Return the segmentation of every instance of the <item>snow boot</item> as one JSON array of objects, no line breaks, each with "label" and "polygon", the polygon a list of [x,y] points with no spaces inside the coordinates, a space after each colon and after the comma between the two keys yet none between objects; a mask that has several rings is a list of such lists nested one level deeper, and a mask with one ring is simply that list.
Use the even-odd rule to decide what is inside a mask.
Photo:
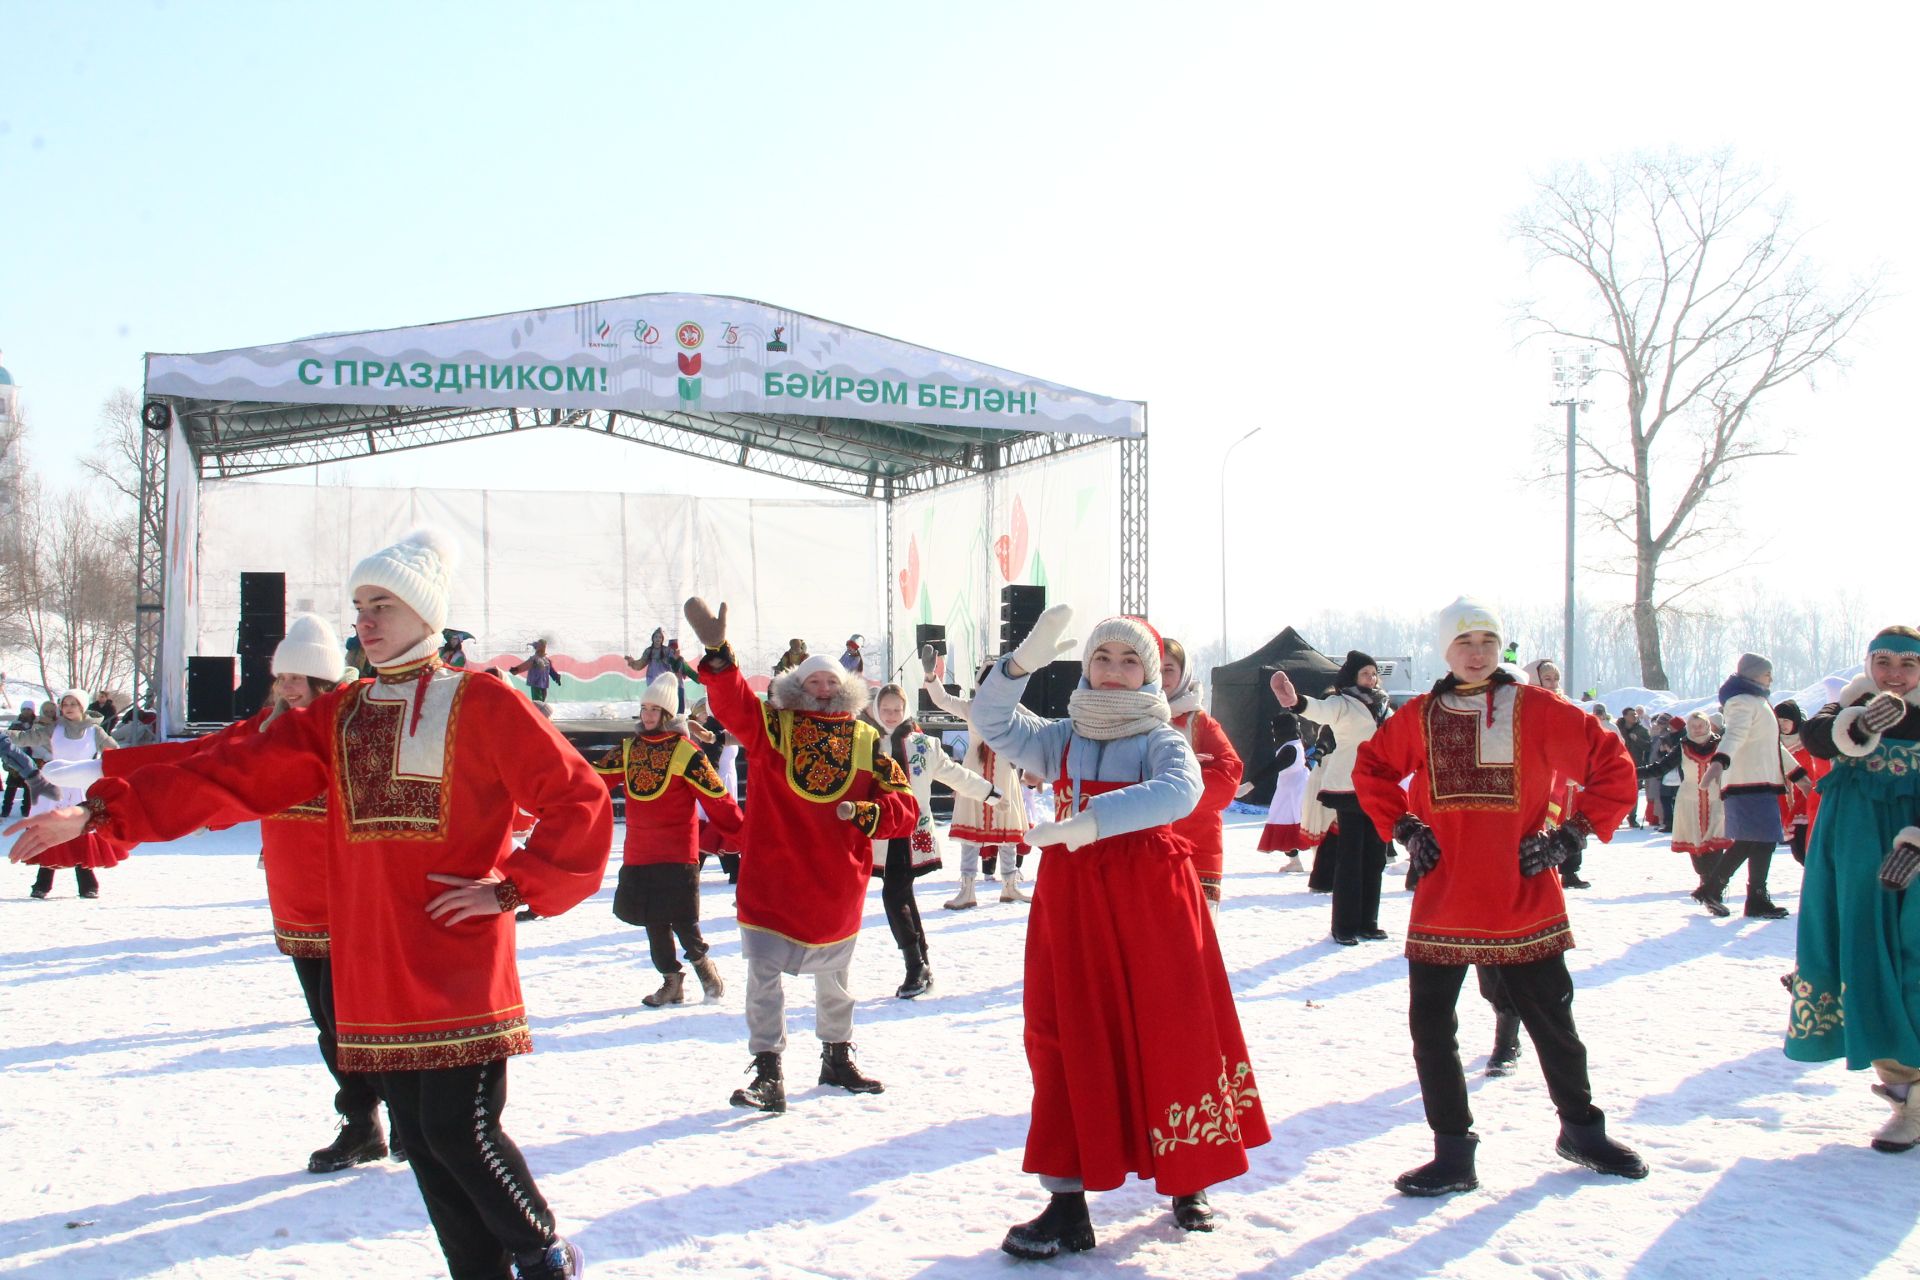
[{"label": "snow boot", "polygon": [[1920,1144],[1920,1094],[1910,1086],[1906,1098],[1899,1098],[1885,1084],[1877,1083],[1871,1087],[1874,1093],[1889,1102],[1893,1109],[1892,1115],[1870,1143],[1875,1150],[1890,1154],[1904,1154]]},{"label": "snow boot", "polygon": [[1016,879],[1008,878],[1002,880],[1002,886],[999,901],[1004,904],[1008,903],[1031,902],[1031,896],[1021,889]]},{"label": "snow boot", "polygon": [[932,990],[935,982],[924,951],[906,957],[906,978],[896,992],[896,997],[900,999],[913,999]]},{"label": "snow boot", "polygon": [[99,886],[97,876],[91,868],[82,867],[76,869],[76,876],[78,883],[78,896],[83,899],[97,899],[99,895]]},{"label": "snow boot", "polygon": [[1516,1069],[1522,1053],[1519,1036],[1521,1023],[1517,1015],[1500,1013],[1496,1015],[1496,1033],[1494,1045],[1485,1070],[1485,1075],[1489,1077],[1504,1077],[1512,1075]]},{"label": "snow boot", "polygon": [[654,993],[643,998],[642,1004],[648,1007],[655,1008],[670,1004],[681,1004],[685,1002],[684,988],[685,976],[684,972],[674,972],[663,976],[662,986]]},{"label": "snow boot", "polygon": [[1479,1140],[1475,1134],[1454,1135],[1434,1133],[1435,1157],[1432,1161],[1400,1175],[1395,1179],[1395,1186],[1402,1194],[1413,1197],[1435,1197],[1447,1194],[1474,1190],[1479,1186],[1475,1170],[1475,1149]]},{"label": "snow boot", "polygon": [[1744,917],[1771,920],[1788,918],[1790,912],[1771,901],[1770,897],[1763,895],[1757,898],[1750,895],[1746,901],[1743,913]]},{"label": "snow boot", "polygon": [[1279,874],[1304,873],[1306,869],[1297,856],[1290,856],[1278,869]]},{"label": "snow boot", "polygon": [[1002,1250],[1014,1257],[1029,1260],[1047,1260],[1063,1252],[1082,1252],[1093,1249],[1096,1243],[1084,1192],[1053,1193],[1046,1209],[1035,1219],[1012,1227],[1003,1239]]},{"label": "snow boot", "polygon": [[339,1132],[331,1145],[311,1153],[307,1168],[310,1173],[329,1173],[385,1158],[388,1154],[388,1146],[377,1112],[370,1112],[362,1117],[345,1117]]},{"label": "snow boot", "polygon": [[975,894],[975,876],[962,875],[959,890],[955,897],[943,904],[944,909],[957,911],[974,908],[977,904]]},{"label": "snow boot", "polygon": [[1690,896],[1716,918],[1724,918],[1730,915],[1730,910],[1703,884],[1692,892]]},{"label": "snow boot", "polygon": [[884,1091],[883,1083],[861,1074],[854,1059],[853,1046],[850,1042],[830,1042],[822,1045],[822,1063],[819,1078],[819,1084],[836,1086],[857,1094],[878,1094]]},{"label": "snow boot", "polygon": [[1604,1114],[1597,1107],[1592,1109],[1591,1119],[1581,1125],[1562,1120],[1560,1135],[1555,1146],[1556,1153],[1569,1160],[1600,1173],[1634,1179],[1647,1177],[1649,1170],[1643,1159],[1632,1149],[1609,1138],[1605,1130]]},{"label": "snow boot", "polygon": [[54,870],[49,867],[40,867],[30,891],[30,897],[42,900],[46,899],[54,882]]},{"label": "snow boot", "polygon": [[755,1074],[748,1086],[734,1091],[730,1099],[731,1105],[773,1113],[784,1113],[786,1109],[781,1057],[778,1052],[767,1051],[755,1054],[750,1068]]},{"label": "snow boot", "polygon": [[694,970],[701,984],[705,998],[709,1000],[716,1000],[724,996],[725,988],[723,980],[715,964],[709,956],[704,956],[693,964]]},{"label": "snow boot", "polygon": [[1214,1230],[1214,1213],[1207,1199],[1205,1192],[1201,1191],[1188,1195],[1172,1197],[1172,1212],[1176,1224],[1181,1230],[1208,1232]]},{"label": "snow boot", "polygon": [[537,1253],[515,1256],[515,1274],[519,1280],[575,1280],[584,1274],[584,1262],[581,1250],[571,1242],[563,1238],[556,1238],[552,1244]]}]

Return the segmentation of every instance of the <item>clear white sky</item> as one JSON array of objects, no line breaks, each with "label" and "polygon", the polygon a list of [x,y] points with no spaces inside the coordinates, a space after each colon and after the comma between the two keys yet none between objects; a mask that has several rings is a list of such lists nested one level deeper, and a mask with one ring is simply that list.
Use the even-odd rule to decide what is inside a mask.
[{"label": "clear white sky", "polygon": [[[1738,493],[1760,568],[1726,587],[1818,602],[1848,589],[1893,620],[1913,621],[1911,503],[1898,486],[1914,437],[1909,370],[1920,342],[1911,59],[1918,22],[1913,5],[1438,5],[968,4],[24,3],[0,0],[0,358],[24,388],[37,462],[68,478],[111,388],[138,385],[142,352],[205,350],[663,290],[742,294],[1152,406],[1152,612],[1162,627],[1199,639],[1218,630],[1221,450],[1252,425],[1266,430],[1234,453],[1225,509],[1235,591],[1230,630],[1238,646],[1320,608],[1430,609],[1465,589],[1512,601],[1558,598],[1562,512],[1555,491],[1525,488],[1539,427],[1556,422],[1545,348],[1516,348],[1508,317],[1532,287],[1504,226],[1555,161],[1647,147],[1733,145],[1794,193],[1818,254],[1842,271],[1885,262],[1895,295],[1854,345],[1852,367],[1770,417],[1796,434],[1797,458],[1756,469]],[[397,483],[576,487],[580,464],[603,461],[631,489],[689,484],[661,455],[545,432],[529,439],[411,454],[382,474]],[[1900,573],[1877,567],[1874,546],[1898,547]],[[1462,552],[1493,544],[1498,556],[1465,569]]]}]

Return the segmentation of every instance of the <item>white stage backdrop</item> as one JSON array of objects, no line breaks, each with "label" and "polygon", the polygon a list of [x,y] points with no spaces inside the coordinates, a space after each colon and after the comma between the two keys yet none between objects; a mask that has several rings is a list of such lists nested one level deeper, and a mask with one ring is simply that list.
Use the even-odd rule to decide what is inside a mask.
[{"label": "white stage backdrop", "polygon": [[466,651],[475,665],[519,661],[535,637],[544,637],[565,680],[554,692],[555,701],[637,700],[643,681],[624,666],[623,655],[640,653],[656,625],[681,641],[690,662],[698,662],[699,647],[684,623],[680,604],[691,593],[729,602],[731,637],[749,675],[765,675],[791,635],[805,638],[814,650],[836,656],[851,632],[877,637],[885,630],[881,536],[884,508],[862,501],[729,499],[585,492],[481,491],[326,487],[206,480],[200,490],[198,629],[188,633],[189,653],[226,654],[235,651],[241,571],[285,571],[289,609],[317,612],[346,630],[352,621],[346,580],[357,559],[423,524],[440,528],[461,548],[448,624],[475,634]]},{"label": "white stage backdrop", "polygon": [[999,593],[1007,583],[1045,585],[1049,604],[1069,603],[1076,612],[1076,636],[1091,622],[1118,612],[1120,548],[1118,489],[1119,445],[1093,446],[896,502],[892,526],[895,653],[910,655],[916,623],[944,624],[949,645],[951,680],[967,688],[984,657],[999,653]]}]

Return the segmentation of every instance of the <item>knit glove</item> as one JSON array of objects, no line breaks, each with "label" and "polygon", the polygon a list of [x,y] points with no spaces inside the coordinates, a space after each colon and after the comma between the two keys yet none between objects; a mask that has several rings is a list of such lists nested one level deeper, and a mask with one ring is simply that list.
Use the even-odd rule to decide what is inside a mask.
[{"label": "knit glove", "polygon": [[1095,816],[1092,812],[1084,811],[1061,822],[1036,824],[1028,832],[1025,838],[1028,845],[1034,848],[1061,846],[1070,851],[1079,849],[1099,838]]},{"label": "knit glove", "polygon": [[929,644],[922,647],[919,654],[923,669],[923,683],[933,684],[938,682],[939,667],[939,656],[933,645]]},{"label": "knit glove", "polygon": [[1860,718],[1863,725],[1870,733],[1883,733],[1898,724],[1906,716],[1907,704],[1900,695],[1885,691],[1878,693],[1865,704]]},{"label": "knit glove", "polygon": [[694,597],[688,599],[683,606],[684,615],[702,644],[709,650],[720,648],[726,641],[728,608],[725,602],[721,602],[717,615],[712,611],[704,599]]},{"label": "knit glove", "polygon": [[1906,828],[1898,836],[1894,845],[1881,864],[1879,878],[1884,888],[1894,893],[1908,888],[1920,871],[1920,829]]},{"label": "knit glove", "polygon": [[1013,667],[1021,674],[1033,674],[1073,651],[1078,642],[1064,637],[1072,619],[1071,606],[1062,604],[1050,607],[1041,614],[1027,635],[1010,656]]},{"label": "knit glove", "polygon": [[1576,815],[1574,819],[1560,825],[1549,827],[1522,840],[1519,847],[1519,859],[1523,876],[1530,878],[1546,870],[1559,867],[1572,855],[1584,849],[1587,835],[1591,830],[1585,819]]},{"label": "knit glove", "polygon": [[83,790],[103,777],[103,768],[99,758],[87,760],[53,761],[41,767],[40,773],[53,787],[78,789]]},{"label": "knit glove", "polygon": [[1392,833],[1393,839],[1406,849],[1410,865],[1406,877],[1406,887],[1411,890],[1418,881],[1434,869],[1441,855],[1441,850],[1436,837],[1428,825],[1410,813],[1402,816],[1396,823]]}]

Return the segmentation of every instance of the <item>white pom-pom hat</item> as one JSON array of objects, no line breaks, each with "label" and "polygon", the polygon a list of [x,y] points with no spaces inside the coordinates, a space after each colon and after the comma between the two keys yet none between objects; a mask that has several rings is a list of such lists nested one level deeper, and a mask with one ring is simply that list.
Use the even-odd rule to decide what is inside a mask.
[{"label": "white pom-pom hat", "polygon": [[398,542],[365,558],[356,567],[348,584],[350,593],[364,586],[382,588],[412,608],[435,632],[445,628],[449,604],[451,576],[458,555],[452,541],[435,529],[423,528],[412,531]]},{"label": "white pom-pom hat", "polygon": [[344,652],[339,635],[325,619],[310,613],[296,613],[288,621],[286,635],[276,648],[272,659],[271,670],[273,675],[296,674],[319,680],[340,681],[345,667]]}]

